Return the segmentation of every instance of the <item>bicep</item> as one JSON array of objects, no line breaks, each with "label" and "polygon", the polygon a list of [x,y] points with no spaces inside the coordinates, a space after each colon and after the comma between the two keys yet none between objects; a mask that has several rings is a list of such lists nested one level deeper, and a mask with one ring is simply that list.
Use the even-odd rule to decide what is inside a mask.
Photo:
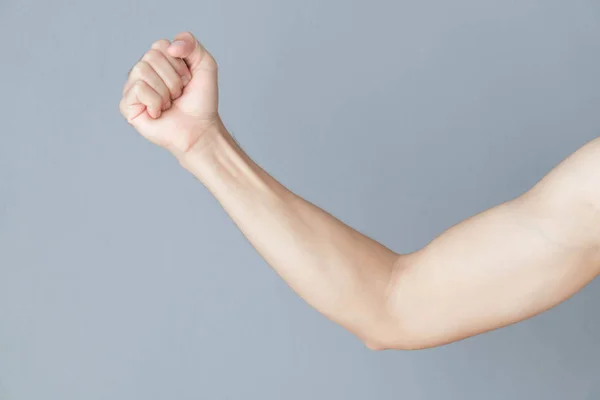
[{"label": "bicep", "polygon": [[595,187],[590,186],[594,173],[585,169],[590,167],[591,153],[600,151],[585,146],[552,171],[533,188],[522,196],[467,219],[449,229],[419,251],[400,257],[389,295],[389,307],[398,322],[396,335],[411,347],[429,347],[458,340],[523,320],[551,308],[571,296],[598,275],[600,263],[597,250],[600,222],[593,198]]}]

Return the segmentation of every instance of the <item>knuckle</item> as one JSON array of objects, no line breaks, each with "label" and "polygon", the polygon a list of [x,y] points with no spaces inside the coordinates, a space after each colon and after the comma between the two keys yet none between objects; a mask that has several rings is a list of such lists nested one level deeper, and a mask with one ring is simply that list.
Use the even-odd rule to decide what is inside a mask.
[{"label": "knuckle", "polygon": [[207,52],[208,57],[208,61],[209,63],[214,69],[218,69],[218,63],[217,61],[211,54]]},{"label": "knuckle", "polygon": [[155,62],[157,60],[162,57],[162,53],[159,50],[155,49],[151,49],[146,52],[142,58],[142,61],[149,63]]},{"label": "knuckle", "polygon": [[146,84],[145,82],[141,80],[138,80],[133,84],[132,89],[137,94],[139,94],[145,88]]},{"label": "knuckle", "polygon": [[141,60],[133,66],[131,73],[136,76],[141,76],[146,72],[148,71],[148,65],[145,60]]},{"label": "knuckle", "polygon": [[208,51],[204,50],[204,53],[202,63],[203,63],[205,67],[204,66],[205,69],[214,71],[218,70],[218,64],[216,60]]},{"label": "knuckle", "polygon": [[191,31],[184,31],[177,35],[179,37],[186,37],[196,39],[194,35]]},{"label": "knuckle", "polygon": [[120,112],[122,116],[129,120],[130,114],[131,116],[130,103],[129,105],[125,98],[124,98],[120,101],[119,108]]},{"label": "knuckle", "polygon": [[170,44],[169,40],[165,39],[161,39],[156,41],[150,46],[154,49],[159,49],[164,48],[170,45]]},{"label": "knuckle", "polygon": [[123,86],[121,93],[124,96],[130,89],[132,85],[131,81],[129,79]]}]

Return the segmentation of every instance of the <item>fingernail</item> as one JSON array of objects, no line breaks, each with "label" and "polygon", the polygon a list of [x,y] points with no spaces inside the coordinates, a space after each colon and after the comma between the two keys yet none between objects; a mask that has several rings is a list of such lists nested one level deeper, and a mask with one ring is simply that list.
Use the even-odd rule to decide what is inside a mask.
[{"label": "fingernail", "polygon": [[181,47],[185,45],[185,42],[181,40],[176,40],[171,43],[172,48],[173,47]]},{"label": "fingernail", "polygon": [[190,82],[190,78],[188,76],[184,76],[183,75],[182,80],[184,86],[188,84]]}]

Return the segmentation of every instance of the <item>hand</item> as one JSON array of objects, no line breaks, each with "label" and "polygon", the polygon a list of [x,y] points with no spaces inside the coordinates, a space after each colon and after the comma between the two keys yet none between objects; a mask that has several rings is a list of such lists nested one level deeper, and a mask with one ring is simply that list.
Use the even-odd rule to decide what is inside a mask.
[{"label": "hand", "polygon": [[183,32],[175,36],[173,43],[163,39],[155,42],[138,63],[133,66],[124,87],[120,107],[121,113],[127,120],[145,138],[175,153],[184,153],[200,142],[201,137],[209,128],[218,124],[220,120],[218,113],[218,98],[217,65],[214,59],[190,32]]}]

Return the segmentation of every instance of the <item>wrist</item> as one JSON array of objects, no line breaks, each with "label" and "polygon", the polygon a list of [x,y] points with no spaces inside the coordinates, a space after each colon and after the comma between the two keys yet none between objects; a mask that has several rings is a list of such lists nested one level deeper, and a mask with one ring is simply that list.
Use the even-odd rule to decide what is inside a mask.
[{"label": "wrist", "polygon": [[199,178],[203,178],[203,175],[215,169],[220,162],[225,158],[239,157],[241,149],[237,145],[231,135],[227,130],[219,116],[216,117],[213,123],[207,126],[199,128],[199,132],[194,132],[193,136],[198,138],[184,150],[170,150],[179,162],[181,166],[191,172]]},{"label": "wrist", "polygon": [[214,194],[226,192],[233,190],[246,193],[260,194],[269,198],[276,198],[278,202],[283,198],[289,199],[290,191],[280,184],[254,162],[250,158],[240,147],[225,127],[220,118],[199,136],[199,140],[186,151],[175,154],[181,166],[190,172],[208,188]]},{"label": "wrist", "polygon": [[221,139],[229,135],[219,115],[217,115],[210,123],[203,123],[191,128],[185,132],[180,132],[183,136],[191,138],[185,145],[172,146],[166,148],[182,164],[187,164],[191,159],[206,158],[211,157],[211,152],[215,152],[215,146],[219,146]]}]

